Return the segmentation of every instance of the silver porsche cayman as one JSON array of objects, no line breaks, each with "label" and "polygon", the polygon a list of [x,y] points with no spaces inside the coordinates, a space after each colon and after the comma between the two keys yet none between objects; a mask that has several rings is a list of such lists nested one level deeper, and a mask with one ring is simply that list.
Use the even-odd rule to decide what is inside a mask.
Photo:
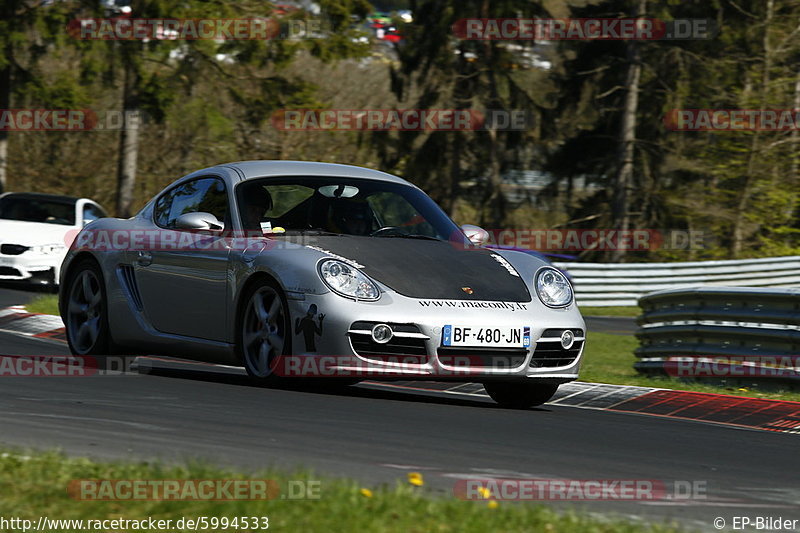
[{"label": "silver porsche cayman", "polygon": [[337,380],[348,383],[364,380],[450,380],[482,383],[491,397],[501,405],[523,408],[547,402],[561,384],[577,379],[585,338],[585,324],[577,308],[569,280],[544,260],[518,251],[491,250],[481,246],[489,234],[475,226],[457,226],[423,191],[401,178],[373,170],[338,164],[279,161],[251,161],[219,165],[198,171],[172,182],[131,219],[102,218],[88,225],[77,235],[61,267],[60,309],[71,350],[75,355],[136,354],[164,355],[244,367],[250,376],[261,381],[287,380],[292,377]]}]

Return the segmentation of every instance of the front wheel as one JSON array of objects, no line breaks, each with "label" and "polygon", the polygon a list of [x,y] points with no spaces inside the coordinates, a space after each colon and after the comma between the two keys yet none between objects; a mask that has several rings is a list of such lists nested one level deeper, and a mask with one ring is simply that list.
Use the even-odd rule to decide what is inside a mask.
[{"label": "front wheel", "polygon": [[289,323],[288,307],[279,289],[274,283],[264,282],[247,291],[238,334],[237,350],[248,374],[259,381],[271,381],[275,379],[275,366],[280,356],[290,352],[291,333]]},{"label": "front wheel", "polygon": [[68,298],[64,308],[64,316],[65,327],[68,344],[73,355],[108,355],[112,346],[110,339],[107,308],[107,302],[102,273],[99,266],[92,260],[86,259],[75,266],[66,283],[66,289],[62,294]]},{"label": "front wheel", "polygon": [[555,394],[559,385],[557,384],[502,382],[488,382],[484,384],[485,390],[495,402],[504,407],[518,409],[525,409],[543,404],[550,400]]}]

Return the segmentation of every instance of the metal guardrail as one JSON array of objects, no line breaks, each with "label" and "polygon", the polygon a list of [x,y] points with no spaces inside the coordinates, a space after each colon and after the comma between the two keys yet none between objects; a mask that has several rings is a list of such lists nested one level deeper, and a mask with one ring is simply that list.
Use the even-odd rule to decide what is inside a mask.
[{"label": "metal guardrail", "polygon": [[640,359],[633,367],[644,373],[742,383],[765,382],[800,383],[800,289],[720,288],[696,288],[677,290],[659,291],[640,298],[639,303],[643,314],[636,320],[640,327],[636,335],[641,344],[634,354]]},{"label": "metal guardrail", "polygon": [[639,298],[654,291],[703,287],[750,287],[783,288],[800,287],[800,256],[755,259],[674,263],[619,264],[555,262],[557,267],[568,271],[573,280],[578,304],[584,306],[636,306]]}]

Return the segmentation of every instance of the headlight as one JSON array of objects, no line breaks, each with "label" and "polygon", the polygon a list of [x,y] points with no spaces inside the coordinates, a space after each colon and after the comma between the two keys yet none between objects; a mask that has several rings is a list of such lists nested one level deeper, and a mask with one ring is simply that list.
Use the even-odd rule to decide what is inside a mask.
[{"label": "headlight", "polygon": [[562,273],[555,269],[547,267],[537,271],[535,283],[537,292],[540,299],[545,305],[552,307],[564,307],[572,303],[573,297],[572,289],[568,280]]},{"label": "headlight", "polygon": [[31,251],[34,253],[48,255],[52,255],[64,253],[66,251],[66,247],[64,244],[56,243],[55,244],[39,245],[31,247]]},{"label": "headlight", "polygon": [[377,300],[380,296],[380,292],[375,283],[359,270],[341,261],[330,259],[321,262],[319,266],[319,271],[321,279],[334,291],[342,295],[360,300]]}]

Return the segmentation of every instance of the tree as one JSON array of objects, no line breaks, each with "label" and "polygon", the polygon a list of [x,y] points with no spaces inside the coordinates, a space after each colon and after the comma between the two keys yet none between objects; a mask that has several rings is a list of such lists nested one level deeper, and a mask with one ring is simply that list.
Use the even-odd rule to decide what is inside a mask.
[{"label": "tree", "polygon": [[[0,110],[7,110],[11,109],[15,94],[20,94],[32,87],[42,88],[40,74],[37,70],[37,62],[47,51],[49,47],[63,38],[63,29],[68,19],[68,6],[59,2],[52,5],[26,0],[4,0],[0,5]],[[9,146],[9,135],[6,129],[0,128],[0,194],[6,190]]]},{"label": "tree", "polygon": [[[565,131],[565,141],[548,161],[548,169],[567,180],[583,175],[603,187],[577,207],[572,216],[577,225],[600,227],[698,230],[715,237],[704,249],[681,252],[583,254],[587,257],[632,260],[655,257],[691,259],[797,253],[797,210],[796,163],[798,135],[788,132],[677,132],[664,128],[664,118],[675,109],[765,109],[791,107],[798,95],[797,3],[779,0],[743,2],[691,1],[678,3],[652,0],[641,6],[641,0],[607,1],[576,11],[580,17],[631,16],[646,6],[646,15],[664,20],[701,18],[716,20],[722,32],[713,38],[681,41],[621,42],[576,42],[563,45],[574,57],[567,62],[558,109]],[[644,97],[634,101],[634,85]]]},{"label": "tree", "polygon": [[[640,85],[642,66],[641,62],[640,43],[635,40],[629,40],[626,44],[627,73],[624,88],[625,94],[621,120],[615,178],[613,185],[612,204],[612,228],[625,233],[629,228],[629,201],[635,166],[634,161]],[[639,0],[635,14],[636,18],[643,17],[647,9],[647,0]],[[625,255],[625,249],[620,247],[613,251],[611,255],[612,260],[617,262],[623,259]]]},{"label": "tree", "polygon": [[[460,19],[548,16],[567,16],[571,5],[585,2],[535,2],[515,0],[493,1],[484,0],[454,1],[419,0],[410,2],[415,21],[401,27],[408,41],[398,48],[399,65],[392,69],[393,89],[400,100],[417,109],[492,110],[521,110],[540,124],[536,129],[513,131],[490,127],[475,131],[412,131],[391,135],[382,132],[374,135],[384,166],[406,175],[422,184],[448,212],[453,213],[459,199],[469,194],[471,203],[479,208],[479,223],[498,228],[507,221],[508,205],[502,189],[502,175],[510,169],[529,169],[543,154],[542,137],[550,133],[548,124],[542,124],[541,115],[552,105],[556,89],[546,71],[532,67],[525,54],[533,54],[533,43],[511,43],[492,40],[462,40],[453,34],[453,25]],[[468,192],[462,187],[462,183],[469,180],[479,183]]]},{"label": "tree", "polygon": [[[148,40],[100,41],[85,46],[85,67],[88,81],[99,75],[110,84],[122,86],[120,107],[124,116],[133,119],[120,132],[117,178],[116,212],[119,217],[130,217],[136,178],[141,124],[138,117],[143,113],[157,121],[163,119],[167,109],[182,89],[188,89],[205,74],[212,72],[246,106],[255,102],[242,97],[244,93],[231,80],[222,64],[216,59],[217,53],[238,63],[259,69],[288,64],[296,53],[305,49],[315,56],[330,60],[361,52],[364,48],[352,43],[351,16],[366,13],[367,4],[360,0],[327,0],[320,3],[323,16],[331,22],[331,33],[324,39],[305,39],[298,42],[283,39],[230,41],[190,40],[184,41],[167,38],[153,38]],[[131,5],[133,17],[149,19],[247,18],[269,16],[272,7],[261,2],[241,2],[235,7],[222,1],[208,2],[193,0],[177,4],[164,0],[134,0]],[[303,84],[294,84],[279,75],[264,76],[255,73],[244,78],[248,81],[257,81],[262,95],[256,97],[267,104],[246,109],[260,121],[284,93],[293,94],[303,89]],[[299,12],[294,16],[304,16]]]}]

